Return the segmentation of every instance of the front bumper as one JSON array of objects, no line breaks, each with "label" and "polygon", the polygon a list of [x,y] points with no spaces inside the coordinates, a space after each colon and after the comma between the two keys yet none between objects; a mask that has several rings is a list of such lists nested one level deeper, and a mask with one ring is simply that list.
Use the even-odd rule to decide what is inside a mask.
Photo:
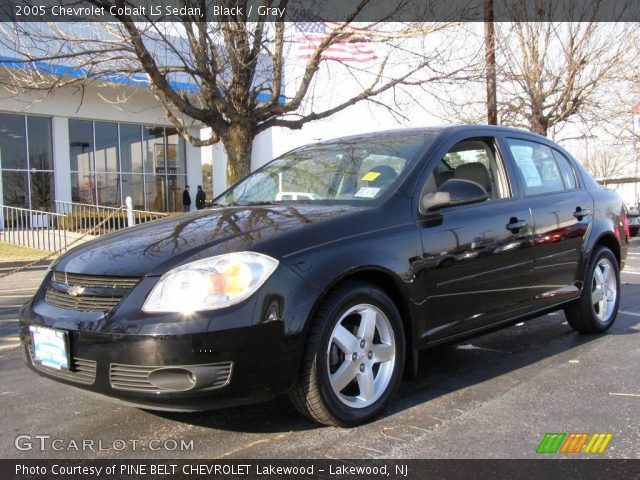
[{"label": "front bumper", "polygon": [[[287,268],[282,268],[251,298],[236,306],[218,311],[194,314],[188,318],[175,314],[144,314],[139,308],[156,279],[145,279],[109,314],[71,311],[47,304],[44,300],[48,276],[36,296],[22,308],[20,318],[20,335],[24,357],[29,367],[42,376],[132,405],[161,410],[204,410],[257,401],[289,390],[296,380],[304,344],[304,329],[314,300],[319,292]],[[71,362],[69,371],[60,371],[34,363],[31,331],[32,324],[68,331]]]}]

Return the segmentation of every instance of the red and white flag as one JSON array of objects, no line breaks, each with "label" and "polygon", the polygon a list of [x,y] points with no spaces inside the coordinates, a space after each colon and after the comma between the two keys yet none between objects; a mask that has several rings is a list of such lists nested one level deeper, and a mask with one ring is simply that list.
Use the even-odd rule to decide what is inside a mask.
[{"label": "red and white flag", "polygon": [[[350,28],[347,37],[333,43],[326,48],[321,55],[321,59],[326,60],[334,60],[349,63],[362,63],[369,62],[377,58],[374,50],[370,42],[358,41],[358,30]],[[310,58],[322,41],[336,29],[341,24],[334,22],[301,22],[296,24],[299,33],[296,38],[298,58]]]}]

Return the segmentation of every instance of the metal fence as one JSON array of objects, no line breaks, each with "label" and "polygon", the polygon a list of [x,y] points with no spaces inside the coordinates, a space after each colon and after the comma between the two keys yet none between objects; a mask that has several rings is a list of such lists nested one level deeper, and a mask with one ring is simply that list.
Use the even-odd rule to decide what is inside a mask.
[{"label": "metal fence", "polygon": [[[125,208],[120,208],[101,206],[63,201],[55,201],[55,210],[59,213],[65,215],[64,226],[67,230],[82,233],[96,228],[93,234],[98,235],[106,234],[120,229],[166,217],[169,214],[161,212],[152,212],[140,210],[135,210],[129,207]],[[103,221],[108,218],[110,219],[104,223]],[[127,199],[130,206],[129,196]]]},{"label": "metal fence", "polygon": [[127,196],[127,205],[121,208],[107,207],[62,201],[55,201],[55,213],[16,207],[0,205],[0,241],[53,252],[66,250],[71,245],[83,241],[127,227],[163,218],[170,214],[159,212],[150,212],[133,209],[131,199]]},{"label": "metal fence", "polygon": [[8,206],[0,206],[0,241],[54,252],[65,248],[73,240],[62,226],[64,215],[60,214]]}]

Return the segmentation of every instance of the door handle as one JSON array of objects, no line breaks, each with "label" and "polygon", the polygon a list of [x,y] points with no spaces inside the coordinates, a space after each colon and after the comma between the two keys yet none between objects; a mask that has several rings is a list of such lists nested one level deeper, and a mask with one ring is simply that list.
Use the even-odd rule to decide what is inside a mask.
[{"label": "door handle", "polygon": [[529,223],[525,220],[518,220],[518,219],[514,217],[510,219],[510,223],[506,224],[506,228],[514,233],[518,233],[519,230],[526,227]]},{"label": "door handle", "polygon": [[573,214],[574,217],[580,220],[583,218],[591,215],[591,211],[588,209],[582,209],[581,207],[577,207]]}]

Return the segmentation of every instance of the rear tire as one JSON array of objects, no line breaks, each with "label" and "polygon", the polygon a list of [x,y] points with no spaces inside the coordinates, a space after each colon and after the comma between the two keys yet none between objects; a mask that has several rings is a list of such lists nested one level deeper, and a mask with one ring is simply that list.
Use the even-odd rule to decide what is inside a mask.
[{"label": "rear tire", "polygon": [[618,263],[614,254],[607,247],[600,247],[593,253],[586,276],[581,297],[565,308],[565,313],[568,323],[574,330],[584,333],[603,333],[611,327],[615,320],[618,309],[620,297],[620,276]]},{"label": "rear tire", "polygon": [[405,356],[405,335],[400,315],[392,300],[381,290],[370,284],[359,282],[351,282],[345,284],[329,295],[321,306],[314,319],[309,333],[299,381],[289,395],[291,402],[304,415],[322,424],[343,427],[357,425],[366,422],[379,414],[387,405],[401,382]]}]

